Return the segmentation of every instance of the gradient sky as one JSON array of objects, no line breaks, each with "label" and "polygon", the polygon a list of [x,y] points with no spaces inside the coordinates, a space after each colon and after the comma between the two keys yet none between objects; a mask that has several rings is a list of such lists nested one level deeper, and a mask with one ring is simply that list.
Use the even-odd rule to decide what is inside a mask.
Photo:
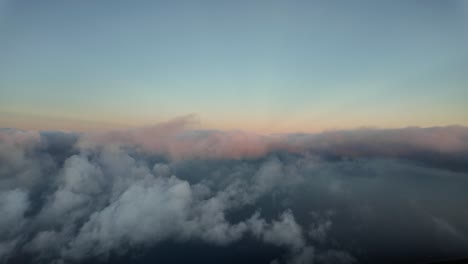
[{"label": "gradient sky", "polygon": [[202,126],[221,129],[240,129],[268,132],[315,131],[366,126],[389,127],[446,125],[453,124],[468,125],[468,1],[279,1],[130,1],[102,0],[0,0],[0,127],[14,127],[32,129],[66,129],[84,130],[100,128],[148,125],[176,116],[192,113],[199,115]]}]

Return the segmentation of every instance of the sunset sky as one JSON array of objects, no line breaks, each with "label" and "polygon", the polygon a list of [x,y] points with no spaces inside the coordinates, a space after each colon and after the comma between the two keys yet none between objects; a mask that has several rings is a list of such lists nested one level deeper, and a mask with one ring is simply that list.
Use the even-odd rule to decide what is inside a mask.
[{"label": "sunset sky", "polygon": [[411,264],[468,262],[468,0],[163,0],[0,0],[0,264],[156,263],[253,264]]},{"label": "sunset sky", "polygon": [[385,127],[468,125],[468,1],[390,1],[386,3],[371,1],[219,1],[132,1],[88,0],[70,1],[0,0],[0,127],[46,130],[87,130],[144,126],[187,114],[198,115],[201,128],[238,129],[267,133],[284,132],[305,132],[362,127]]}]

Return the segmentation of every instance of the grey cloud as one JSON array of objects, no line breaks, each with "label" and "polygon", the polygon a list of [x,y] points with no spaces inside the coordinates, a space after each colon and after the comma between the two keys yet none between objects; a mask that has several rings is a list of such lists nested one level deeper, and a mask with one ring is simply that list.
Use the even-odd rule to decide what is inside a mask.
[{"label": "grey cloud", "polygon": [[332,222],[330,218],[334,213],[333,211],[328,211],[325,216],[322,215],[315,212],[310,212],[313,217],[315,221],[311,223],[311,224],[308,231],[308,236],[314,241],[318,243],[324,243],[327,239],[327,233],[329,232],[332,227]]},{"label": "grey cloud", "polygon": [[94,252],[96,255],[104,253],[125,243],[135,244],[144,243],[166,239],[178,231],[183,229],[183,223],[189,208],[191,200],[191,192],[188,184],[173,177],[166,179],[143,179],[129,187],[118,199],[102,210],[92,214],[89,219],[79,231],[77,237],[70,244],[69,254],[74,257],[80,257]]},{"label": "grey cloud", "polygon": [[[151,170],[143,163],[136,160],[121,147],[103,147],[99,152],[84,152],[78,155],[73,155],[64,161],[62,168],[56,171],[56,176],[49,179],[51,193],[47,195],[37,215],[28,218],[35,230],[24,229],[20,231],[33,238],[29,241],[25,241],[23,248],[29,252],[39,252],[42,257],[53,255],[69,260],[79,260],[85,257],[100,256],[105,255],[114,250],[130,245],[149,245],[166,240],[186,241],[192,239],[199,239],[219,245],[225,245],[239,240],[251,231],[247,222],[230,223],[225,216],[228,209],[252,202],[263,194],[251,193],[258,190],[265,192],[271,190],[278,181],[272,179],[273,185],[265,177],[265,169],[273,165],[274,170],[282,166],[276,161],[267,161],[256,174],[254,184],[244,192],[238,185],[239,181],[234,181],[227,185],[225,189],[216,189],[214,193],[210,188],[200,183],[194,185],[171,174],[169,165],[160,162],[155,164]],[[290,213],[281,217],[281,222],[273,222],[271,228],[264,231],[263,239],[269,243],[288,246],[300,231]],[[242,193],[249,199],[240,203],[234,199]],[[61,242],[45,247],[43,243],[48,239]],[[15,215],[23,217],[26,208]],[[7,199],[7,205],[14,206],[13,201]],[[277,174],[275,178],[280,177],[280,171],[269,171]],[[264,190],[265,183],[270,187]],[[25,197],[20,201],[28,201]],[[7,223],[1,225],[8,228]],[[287,231],[293,231],[292,236]]]},{"label": "grey cloud", "polygon": [[29,207],[29,203],[26,192],[16,189],[9,191],[4,191],[0,192],[0,239],[0,260],[1,260],[7,257],[15,247],[17,243],[22,239],[22,230],[25,226],[28,220],[24,218],[24,214]]},{"label": "grey cloud", "polygon": [[302,233],[302,229],[296,222],[294,217],[290,211],[286,211],[280,216],[278,221],[274,221],[271,223],[267,223],[264,219],[260,219],[258,214],[254,215],[249,221],[249,225],[250,225],[254,234],[259,237],[266,242],[281,246],[285,246],[295,250],[299,249],[305,246],[305,241]]},{"label": "grey cloud", "polygon": [[[91,134],[41,133],[7,130],[0,130],[0,215],[8,217],[0,217],[0,259],[13,262],[26,253],[31,256],[31,262],[51,261],[78,262],[88,258],[104,261],[117,252],[124,254],[135,248],[151,248],[169,241],[181,244],[200,242],[219,247],[230,247],[250,239],[281,249],[271,260],[281,263],[351,263],[363,260],[373,260],[379,255],[392,253],[396,257],[387,261],[398,262],[399,250],[411,249],[418,260],[427,260],[417,248],[430,250],[441,257],[467,253],[468,215],[463,202],[468,198],[464,187],[468,182],[464,163],[467,159],[467,129],[462,127],[414,128],[387,130],[370,129],[328,132],[312,135],[258,135],[236,131],[192,131],[193,117],[185,117],[149,128]],[[395,247],[392,252],[386,251],[385,244]]]}]

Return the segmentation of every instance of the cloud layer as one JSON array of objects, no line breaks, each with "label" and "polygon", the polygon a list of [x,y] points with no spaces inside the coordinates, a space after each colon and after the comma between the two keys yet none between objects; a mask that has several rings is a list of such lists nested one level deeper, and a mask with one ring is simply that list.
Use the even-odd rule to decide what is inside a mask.
[{"label": "cloud layer", "polygon": [[184,117],[146,128],[95,133],[30,132],[11,129],[0,129],[0,216],[0,259],[4,262],[76,262],[93,261],[104,262],[131,256],[135,262],[142,261],[168,243],[177,246],[203,245],[207,252],[233,250],[241,245],[253,243],[268,263],[373,263],[384,255],[387,261],[416,260],[423,261],[468,255],[468,212],[463,203],[468,197],[462,186],[468,186],[468,127],[411,128],[387,130],[367,129],[309,134],[260,135],[239,131],[202,131],[191,128],[193,117]]}]

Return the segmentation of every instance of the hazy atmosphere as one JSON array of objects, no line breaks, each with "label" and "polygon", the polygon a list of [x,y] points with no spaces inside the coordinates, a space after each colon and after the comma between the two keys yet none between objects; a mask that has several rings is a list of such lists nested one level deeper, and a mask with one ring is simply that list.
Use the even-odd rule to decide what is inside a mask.
[{"label": "hazy atmosphere", "polygon": [[388,127],[452,125],[468,125],[467,95],[468,48],[468,4],[464,1],[355,1],[195,1],[117,1],[105,0],[55,1],[1,0],[0,5],[0,121],[8,126],[26,129],[82,130],[149,125],[179,116],[193,113],[201,116],[205,127],[211,129],[240,129],[265,133],[276,132],[306,132],[367,126]]},{"label": "hazy atmosphere", "polygon": [[303,264],[398,263],[421,264],[468,258],[468,1],[238,1],[0,0],[0,263],[230,263]]}]

